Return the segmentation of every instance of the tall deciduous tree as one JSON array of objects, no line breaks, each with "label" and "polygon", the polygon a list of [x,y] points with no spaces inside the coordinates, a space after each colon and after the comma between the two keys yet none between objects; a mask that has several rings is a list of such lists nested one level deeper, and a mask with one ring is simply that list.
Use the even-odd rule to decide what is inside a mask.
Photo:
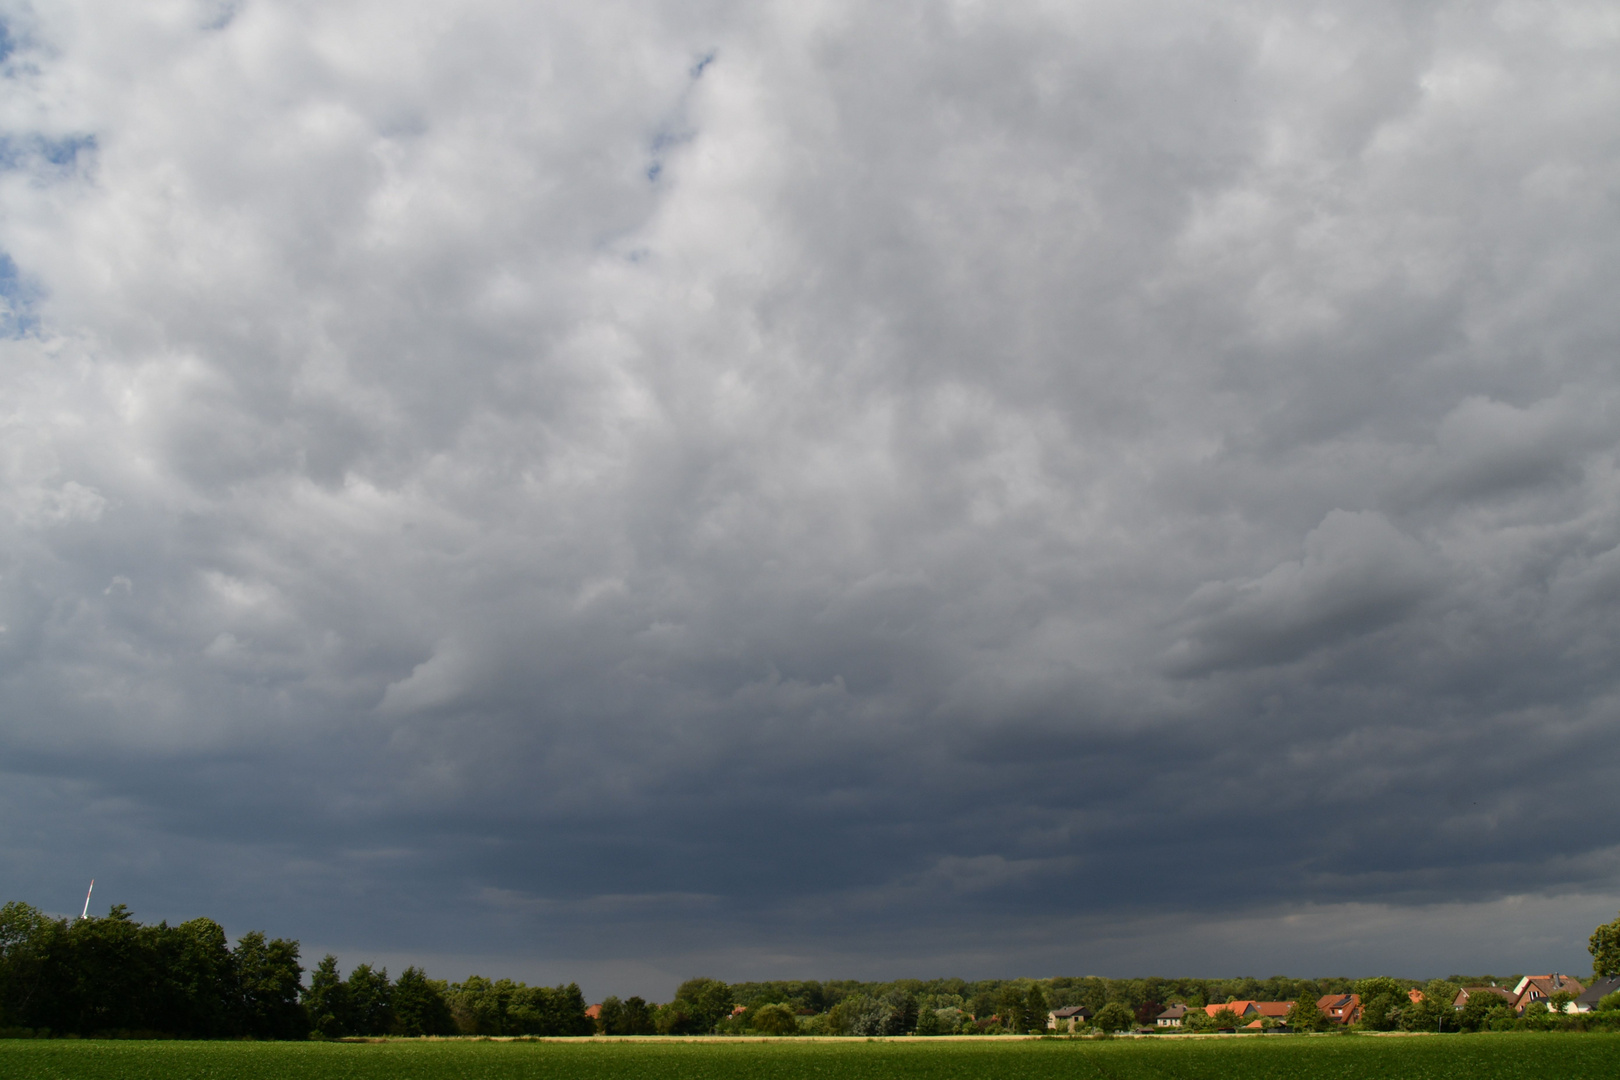
[{"label": "tall deciduous tree", "polygon": [[311,1025],[311,1030],[329,1038],[341,1038],[351,1032],[350,1010],[347,988],[337,967],[337,958],[331,954],[326,954],[311,973],[310,984],[303,994],[303,1000]]},{"label": "tall deciduous tree", "polygon": [[1324,1030],[1331,1023],[1318,1006],[1316,995],[1308,991],[1303,993],[1292,1004],[1285,1019],[1291,1030],[1305,1032]]},{"label": "tall deciduous tree", "polygon": [[387,1035],[393,1025],[392,990],[386,968],[374,969],[368,964],[361,963],[351,971],[346,984],[353,1033],[361,1035]]},{"label": "tall deciduous tree", "polygon": [[685,981],[677,989],[675,1001],[683,1006],[681,1010],[698,1032],[706,1033],[712,1031],[719,1021],[730,1015],[734,1007],[734,998],[729,984],[712,978],[700,977]]},{"label": "tall deciduous tree", "polygon": [[1597,927],[1589,940],[1589,951],[1593,957],[1593,972],[1595,977],[1620,975],[1620,917],[1615,920]]},{"label": "tall deciduous tree", "polygon": [[421,969],[411,966],[401,973],[392,990],[392,1031],[396,1034],[414,1036],[455,1034],[456,1026],[445,998],[442,984],[428,979]]},{"label": "tall deciduous tree", "polygon": [[1134,1023],[1134,1014],[1128,1006],[1119,1002],[1110,1002],[1102,1007],[1093,1018],[1093,1024],[1104,1032],[1112,1032],[1128,1030]]},{"label": "tall deciduous tree", "polygon": [[299,1000],[303,970],[299,962],[298,942],[282,939],[267,940],[262,932],[254,931],[241,937],[232,953],[243,1020],[244,1033],[267,1039],[305,1039],[310,1029],[308,1018]]},{"label": "tall deciduous tree", "polygon": [[624,1000],[620,1020],[613,1034],[628,1035],[650,1035],[656,1033],[652,1007],[640,996],[632,996]]}]

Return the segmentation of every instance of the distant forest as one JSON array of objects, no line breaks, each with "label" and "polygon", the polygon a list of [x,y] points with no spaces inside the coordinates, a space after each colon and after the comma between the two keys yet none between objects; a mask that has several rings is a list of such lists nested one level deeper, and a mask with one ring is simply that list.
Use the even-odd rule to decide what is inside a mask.
[{"label": "distant forest", "polygon": [[[736,1033],[862,1035],[985,1033],[1043,1031],[1049,1009],[1078,1004],[1145,1025],[1171,1001],[1193,1006],[1247,999],[1286,1001],[1350,992],[1372,980],[1400,988],[1420,985],[1404,980],[1291,979],[1109,979],[1094,977],[1003,980],[789,981],[730,984],[706,977],[686,981],[668,1003],[609,998],[592,1010],[576,984],[544,988],[474,976],[456,984],[434,979],[412,966],[391,980],[387,971],[363,963],[342,977],[335,957],[327,955],[305,976],[298,942],[250,932],[231,946],[221,925],[204,917],[173,926],[140,924],[121,904],[102,917],[56,920],[15,901],[0,908],[0,1037],[93,1036],[294,1039],[392,1035],[548,1036]],[[1490,982],[1492,976],[1473,976],[1443,985]]]}]

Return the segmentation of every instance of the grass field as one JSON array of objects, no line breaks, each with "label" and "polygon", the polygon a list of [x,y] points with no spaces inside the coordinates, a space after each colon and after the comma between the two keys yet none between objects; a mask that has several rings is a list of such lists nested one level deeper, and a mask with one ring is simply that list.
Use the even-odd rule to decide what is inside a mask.
[{"label": "grass field", "polygon": [[397,1041],[371,1044],[84,1041],[0,1041],[0,1078],[36,1080],[513,1080],[778,1080],[1148,1080],[1262,1080],[1380,1078],[1407,1080],[1482,1080],[1550,1076],[1563,1080],[1620,1078],[1620,1035],[1513,1033],[1424,1037],[1241,1037],[1222,1039],[1160,1038],[1112,1041],[911,1039],[894,1041],[612,1042]]}]

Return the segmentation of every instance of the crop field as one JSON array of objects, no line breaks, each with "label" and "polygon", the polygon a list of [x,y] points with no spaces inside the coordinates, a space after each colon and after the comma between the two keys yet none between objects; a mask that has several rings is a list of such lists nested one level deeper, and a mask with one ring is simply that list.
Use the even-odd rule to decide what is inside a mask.
[{"label": "crop field", "polygon": [[1562,1080],[1620,1077],[1620,1035],[1511,1033],[1417,1037],[1237,1037],[1222,1039],[1155,1038],[1136,1040],[828,1040],[668,1042],[664,1041],[396,1041],[369,1043],[154,1042],[81,1040],[0,1042],[0,1080],[326,1080],[754,1080],[1149,1080],[1263,1080],[1381,1078],[1408,1080],[1484,1080],[1491,1077],[1555,1076]]}]

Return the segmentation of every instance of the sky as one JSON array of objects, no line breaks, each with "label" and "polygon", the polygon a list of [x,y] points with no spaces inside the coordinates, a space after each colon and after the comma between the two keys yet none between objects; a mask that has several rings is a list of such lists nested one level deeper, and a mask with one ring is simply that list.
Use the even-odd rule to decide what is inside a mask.
[{"label": "sky", "polygon": [[458,980],[473,971],[665,1000],[681,979],[1586,972],[1586,937],[1620,905],[1620,153],[1620,10],[1611,2],[709,1],[0,0],[0,897],[76,914],[87,886],[147,921],[205,916],[340,955]]}]

